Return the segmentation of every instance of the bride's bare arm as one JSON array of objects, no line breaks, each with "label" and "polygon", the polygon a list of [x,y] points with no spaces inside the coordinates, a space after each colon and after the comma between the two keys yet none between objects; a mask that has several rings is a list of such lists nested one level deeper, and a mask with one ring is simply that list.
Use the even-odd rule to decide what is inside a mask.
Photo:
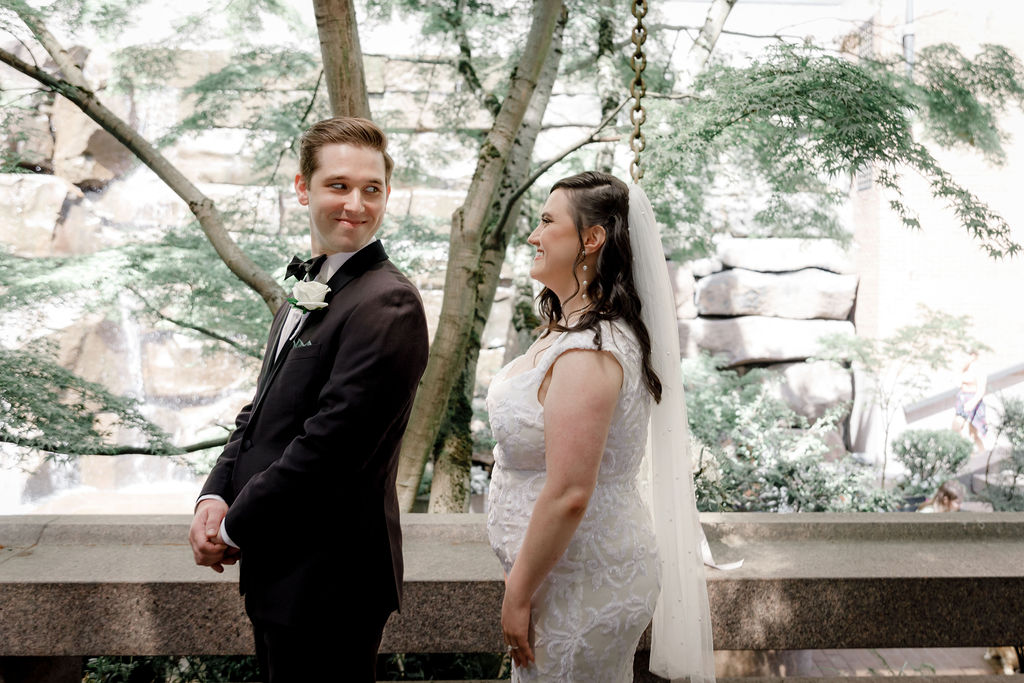
[{"label": "bride's bare arm", "polygon": [[565,551],[586,510],[595,486],[607,436],[621,387],[623,375],[621,366],[610,353],[590,350],[571,350],[561,355],[552,366],[550,381],[539,397],[544,407],[544,420],[547,479],[535,505],[521,549],[507,579],[502,611],[502,625],[506,642],[513,647],[513,660],[520,666],[534,659],[528,640],[531,598],[545,577]]}]

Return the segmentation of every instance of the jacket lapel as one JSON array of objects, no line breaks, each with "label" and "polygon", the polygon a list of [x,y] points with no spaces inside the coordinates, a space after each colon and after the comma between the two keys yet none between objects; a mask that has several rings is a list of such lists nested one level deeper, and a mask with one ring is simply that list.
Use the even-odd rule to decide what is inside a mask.
[{"label": "jacket lapel", "polygon": [[[328,302],[328,307],[312,311],[301,318],[291,336],[295,339],[308,324],[318,322],[326,313],[333,298],[350,282],[374,265],[388,258],[380,240],[376,240],[359,251],[346,261],[343,265],[330,279],[327,284],[331,288],[324,300]],[[265,380],[258,389],[257,398],[250,424],[254,422],[255,415],[268,391],[294,344],[286,342],[279,355],[272,362],[269,373],[261,372],[261,378],[266,375]],[[273,343],[268,349],[264,362],[264,369],[275,352],[287,313],[285,312],[276,323],[276,333],[272,334]]]},{"label": "jacket lapel", "polygon": [[262,395],[268,383],[268,380],[275,362],[275,356],[284,324],[287,319],[290,306],[287,304],[282,306],[274,317],[268,342],[260,372],[258,378],[256,397],[257,403]]}]

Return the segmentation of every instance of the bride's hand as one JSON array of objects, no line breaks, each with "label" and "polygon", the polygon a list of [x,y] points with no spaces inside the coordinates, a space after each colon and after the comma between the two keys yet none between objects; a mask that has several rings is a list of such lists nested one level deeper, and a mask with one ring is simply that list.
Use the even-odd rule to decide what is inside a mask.
[{"label": "bride's hand", "polygon": [[506,588],[502,606],[501,624],[508,651],[513,661],[516,666],[525,666],[530,662],[534,661],[534,655],[529,643],[529,632],[531,608],[529,599],[518,599]]}]

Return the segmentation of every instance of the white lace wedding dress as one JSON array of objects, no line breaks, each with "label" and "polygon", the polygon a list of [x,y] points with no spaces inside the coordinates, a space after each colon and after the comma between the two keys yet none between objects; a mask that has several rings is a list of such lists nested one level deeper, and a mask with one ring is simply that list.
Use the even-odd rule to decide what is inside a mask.
[{"label": "white lace wedding dress", "polygon": [[[637,488],[637,476],[643,457],[652,398],[642,380],[640,348],[626,325],[602,323],[602,349],[613,354],[623,369],[623,383],[605,447],[596,486],[583,519],[563,556],[535,593],[532,605],[531,628],[536,661],[525,668],[514,667],[512,680],[569,683],[619,683],[633,681],[633,656],[640,636],[651,621],[659,591],[659,565],[651,518]],[[489,496],[488,531],[490,542],[506,572],[510,570],[521,547],[533,508],[545,481],[544,410],[536,398],[542,381],[558,356],[570,349],[597,349],[593,331],[563,333],[543,354],[534,368],[507,377],[514,362],[501,370],[491,383],[486,403],[497,446]]]}]

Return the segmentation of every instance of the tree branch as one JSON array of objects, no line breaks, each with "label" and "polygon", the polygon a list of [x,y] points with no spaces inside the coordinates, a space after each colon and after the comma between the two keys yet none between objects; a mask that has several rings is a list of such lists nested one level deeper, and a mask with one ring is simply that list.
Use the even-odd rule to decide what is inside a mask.
[{"label": "tree branch", "polygon": [[[321,69],[311,97],[309,104],[303,114],[300,123],[304,124],[313,109],[320,87],[324,80],[324,70]],[[275,177],[286,152],[290,150],[294,150],[294,139],[291,144],[281,150],[270,176],[270,184],[274,184]]]},{"label": "tree branch", "polygon": [[549,160],[544,162],[532,173],[528,177],[525,182],[514,191],[506,203],[499,225],[504,224],[517,200],[550,168],[570,154],[586,145],[599,142],[611,142],[620,140],[622,136],[613,136],[600,138],[596,137],[606,126],[614,120],[617,115],[632,98],[626,98],[600,122],[598,126],[586,136],[557,154]]},{"label": "tree branch", "polygon": [[651,91],[647,91],[643,96],[646,97],[655,99],[676,100],[692,100],[701,101],[705,99],[695,95],[687,93],[673,94],[675,93],[659,93]]},{"label": "tree branch", "polygon": [[[805,38],[801,36],[782,34],[756,34],[722,29],[719,33],[730,35],[760,39],[768,39],[777,40],[783,42],[787,39],[799,40],[801,41]],[[653,24],[647,29],[651,32],[660,31],[699,31],[701,27],[683,25],[663,24]]]},{"label": "tree branch", "polygon": [[161,320],[171,323],[184,329],[189,329],[216,340],[227,344],[242,354],[259,359],[263,358],[261,354],[249,348],[230,338],[199,325],[179,320],[166,315],[159,308],[152,304],[134,287],[128,285],[127,289],[142,301],[147,310]]},{"label": "tree branch", "polygon": [[387,54],[364,52],[364,56],[384,59],[387,62],[398,62],[423,64],[457,66],[458,61],[451,58],[439,57],[426,57],[396,56]]},{"label": "tree branch", "polygon": [[332,114],[336,116],[353,116],[371,118],[355,9],[352,0],[313,0],[314,11]]},{"label": "tree branch", "polygon": [[689,89],[700,71],[704,68],[723,29],[724,24],[732,10],[737,0],[712,0],[705,22],[688,52],[677,84],[681,90]]},{"label": "tree branch", "polygon": [[242,251],[228,233],[221,215],[212,200],[200,191],[143,136],[99,101],[90,89],[77,86],[74,81],[83,82],[80,71],[67,57],[53,37],[49,36],[45,45],[58,64],[72,73],[71,80],[58,78],[0,48],[0,60],[64,96],[122,144],[147,166],[185,202],[198,221],[204,233],[221,259],[235,275],[260,295],[273,313],[283,303],[285,296],[280,286]]},{"label": "tree branch", "polygon": [[461,74],[472,91],[482,97],[483,105],[493,116],[497,116],[501,108],[501,104],[496,96],[492,93],[485,91],[472,63],[472,49],[463,21],[465,0],[457,0],[456,6],[453,12],[445,12],[444,16],[455,35],[460,54],[456,64],[457,71]]},{"label": "tree branch", "polygon": [[88,85],[81,71],[71,58],[69,54],[40,20],[33,13],[20,11],[14,10],[53,59],[58,68],[63,74],[65,80],[73,86],[85,92],[92,94],[92,90]]},{"label": "tree branch", "polygon": [[[145,446],[115,445],[106,446],[99,449],[89,451],[63,452],[59,454],[78,456],[94,455],[103,456],[138,455],[170,456],[187,454],[222,446],[226,444],[230,435],[212,438],[180,447],[170,447],[174,450],[167,451]],[[9,443],[19,446],[53,453],[48,444],[36,439],[14,439],[4,432],[0,437],[0,443]]]}]

